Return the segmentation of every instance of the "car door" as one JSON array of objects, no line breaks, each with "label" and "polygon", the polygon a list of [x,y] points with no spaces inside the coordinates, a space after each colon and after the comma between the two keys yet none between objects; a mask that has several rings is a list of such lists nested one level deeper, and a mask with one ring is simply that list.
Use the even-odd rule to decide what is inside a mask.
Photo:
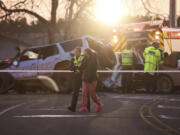
[{"label": "car door", "polygon": [[[54,68],[54,66],[57,62],[59,58],[59,52],[57,46],[58,45],[50,45],[52,46],[42,47],[40,50],[40,56],[41,56],[39,60],[38,69],[39,70],[53,70]],[[48,72],[42,72],[38,73],[38,75],[49,75],[52,73]]]},{"label": "car door", "polygon": [[20,70],[24,70],[28,71],[29,70],[29,72],[23,72],[17,73],[13,73],[13,76],[17,79],[26,79],[35,78],[37,76],[37,72],[31,72],[30,70],[37,70],[38,64],[39,53],[39,49],[35,48],[36,49],[29,49],[24,51],[21,55],[19,59],[18,64],[17,66],[11,66],[11,69]]}]

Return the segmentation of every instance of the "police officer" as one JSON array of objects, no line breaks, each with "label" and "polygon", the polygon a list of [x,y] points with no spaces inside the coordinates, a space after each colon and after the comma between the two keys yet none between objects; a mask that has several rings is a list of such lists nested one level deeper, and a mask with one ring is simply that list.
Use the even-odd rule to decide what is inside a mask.
[{"label": "police officer", "polygon": [[[122,51],[120,61],[121,61],[122,69],[125,70],[132,70],[134,66],[135,62],[135,56],[133,51],[132,50],[129,46],[126,46],[126,49]],[[124,73],[122,77],[122,85],[125,93],[131,90],[132,88],[132,73]]]},{"label": "police officer", "polygon": [[160,66],[164,64],[164,60],[167,56],[167,53],[164,53],[162,49],[161,47],[160,49],[160,42],[159,41],[155,41],[152,43],[153,45],[156,49],[158,55],[156,56],[158,61],[157,62],[157,67],[158,65],[157,69],[160,69]]},{"label": "police officer", "polygon": [[[154,71],[158,70],[160,61],[161,59],[161,54],[159,50],[157,49],[156,49],[158,45],[158,42],[153,42],[150,46],[146,47],[143,54],[145,61],[144,67],[144,71]],[[147,72],[149,73],[145,73],[145,82],[146,90],[150,91],[151,92],[155,92],[156,86],[156,76],[155,72]]]},{"label": "police officer", "polygon": [[[75,112],[76,111],[76,107],[78,99],[80,88],[82,83],[81,79],[82,75],[80,69],[79,70],[79,65],[80,65],[84,58],[85,57],[81,55],[81,48],[78,48],[78,47],[74,49],[74,56],[71,61],[70,64],[70,70],[73,71],[74,71],[72,80],[72,84],[73,92],[71,104],[68,108],[68,110],[73,111],[71,112]],[[88,99],[88,109],[90,112],[90,102]]]}]

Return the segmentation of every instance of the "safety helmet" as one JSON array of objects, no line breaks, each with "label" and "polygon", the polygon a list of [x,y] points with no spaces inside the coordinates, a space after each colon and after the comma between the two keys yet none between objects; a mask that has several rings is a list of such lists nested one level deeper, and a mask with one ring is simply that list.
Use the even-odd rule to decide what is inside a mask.
[{"label": "safety helmet", "polygon": [[160,42],[158,41],[153,41],[151,45],[155,47],[155,48],[159,48]]}]

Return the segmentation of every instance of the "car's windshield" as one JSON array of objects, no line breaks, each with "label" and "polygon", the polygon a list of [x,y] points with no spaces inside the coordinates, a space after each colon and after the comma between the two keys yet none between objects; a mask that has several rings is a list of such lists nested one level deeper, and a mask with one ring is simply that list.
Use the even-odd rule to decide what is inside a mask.
[{"label": "car's windshield", "polygon": [[61,43],[60,43],[65,52],[69,52],[72,51],[77,47],[82,47],[82,40],[81,39],[77,39],[77,40],[68,41]]},{"label": "car's windshield", "polygon": [[30,49],[32,50],[28,50],[23,53],[20,60],[23,61],[29,60],[33,60],[38,59],[39,55],[39,49]]}]

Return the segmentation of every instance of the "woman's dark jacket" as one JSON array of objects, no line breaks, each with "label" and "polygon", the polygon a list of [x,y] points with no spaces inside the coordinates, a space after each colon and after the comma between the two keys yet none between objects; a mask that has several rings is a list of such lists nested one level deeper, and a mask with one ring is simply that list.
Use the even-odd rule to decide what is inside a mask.
[{"label": "woman's dark jacket", "polygon": [[80,70],[81,68],[83,74],[82,76],[82,80],[86,82],[92,82],[97,80],[97,65],[98,67],[97,57],[95,53],[93,56],[92,54],[89,58],[85,57],[80,67]]}]

